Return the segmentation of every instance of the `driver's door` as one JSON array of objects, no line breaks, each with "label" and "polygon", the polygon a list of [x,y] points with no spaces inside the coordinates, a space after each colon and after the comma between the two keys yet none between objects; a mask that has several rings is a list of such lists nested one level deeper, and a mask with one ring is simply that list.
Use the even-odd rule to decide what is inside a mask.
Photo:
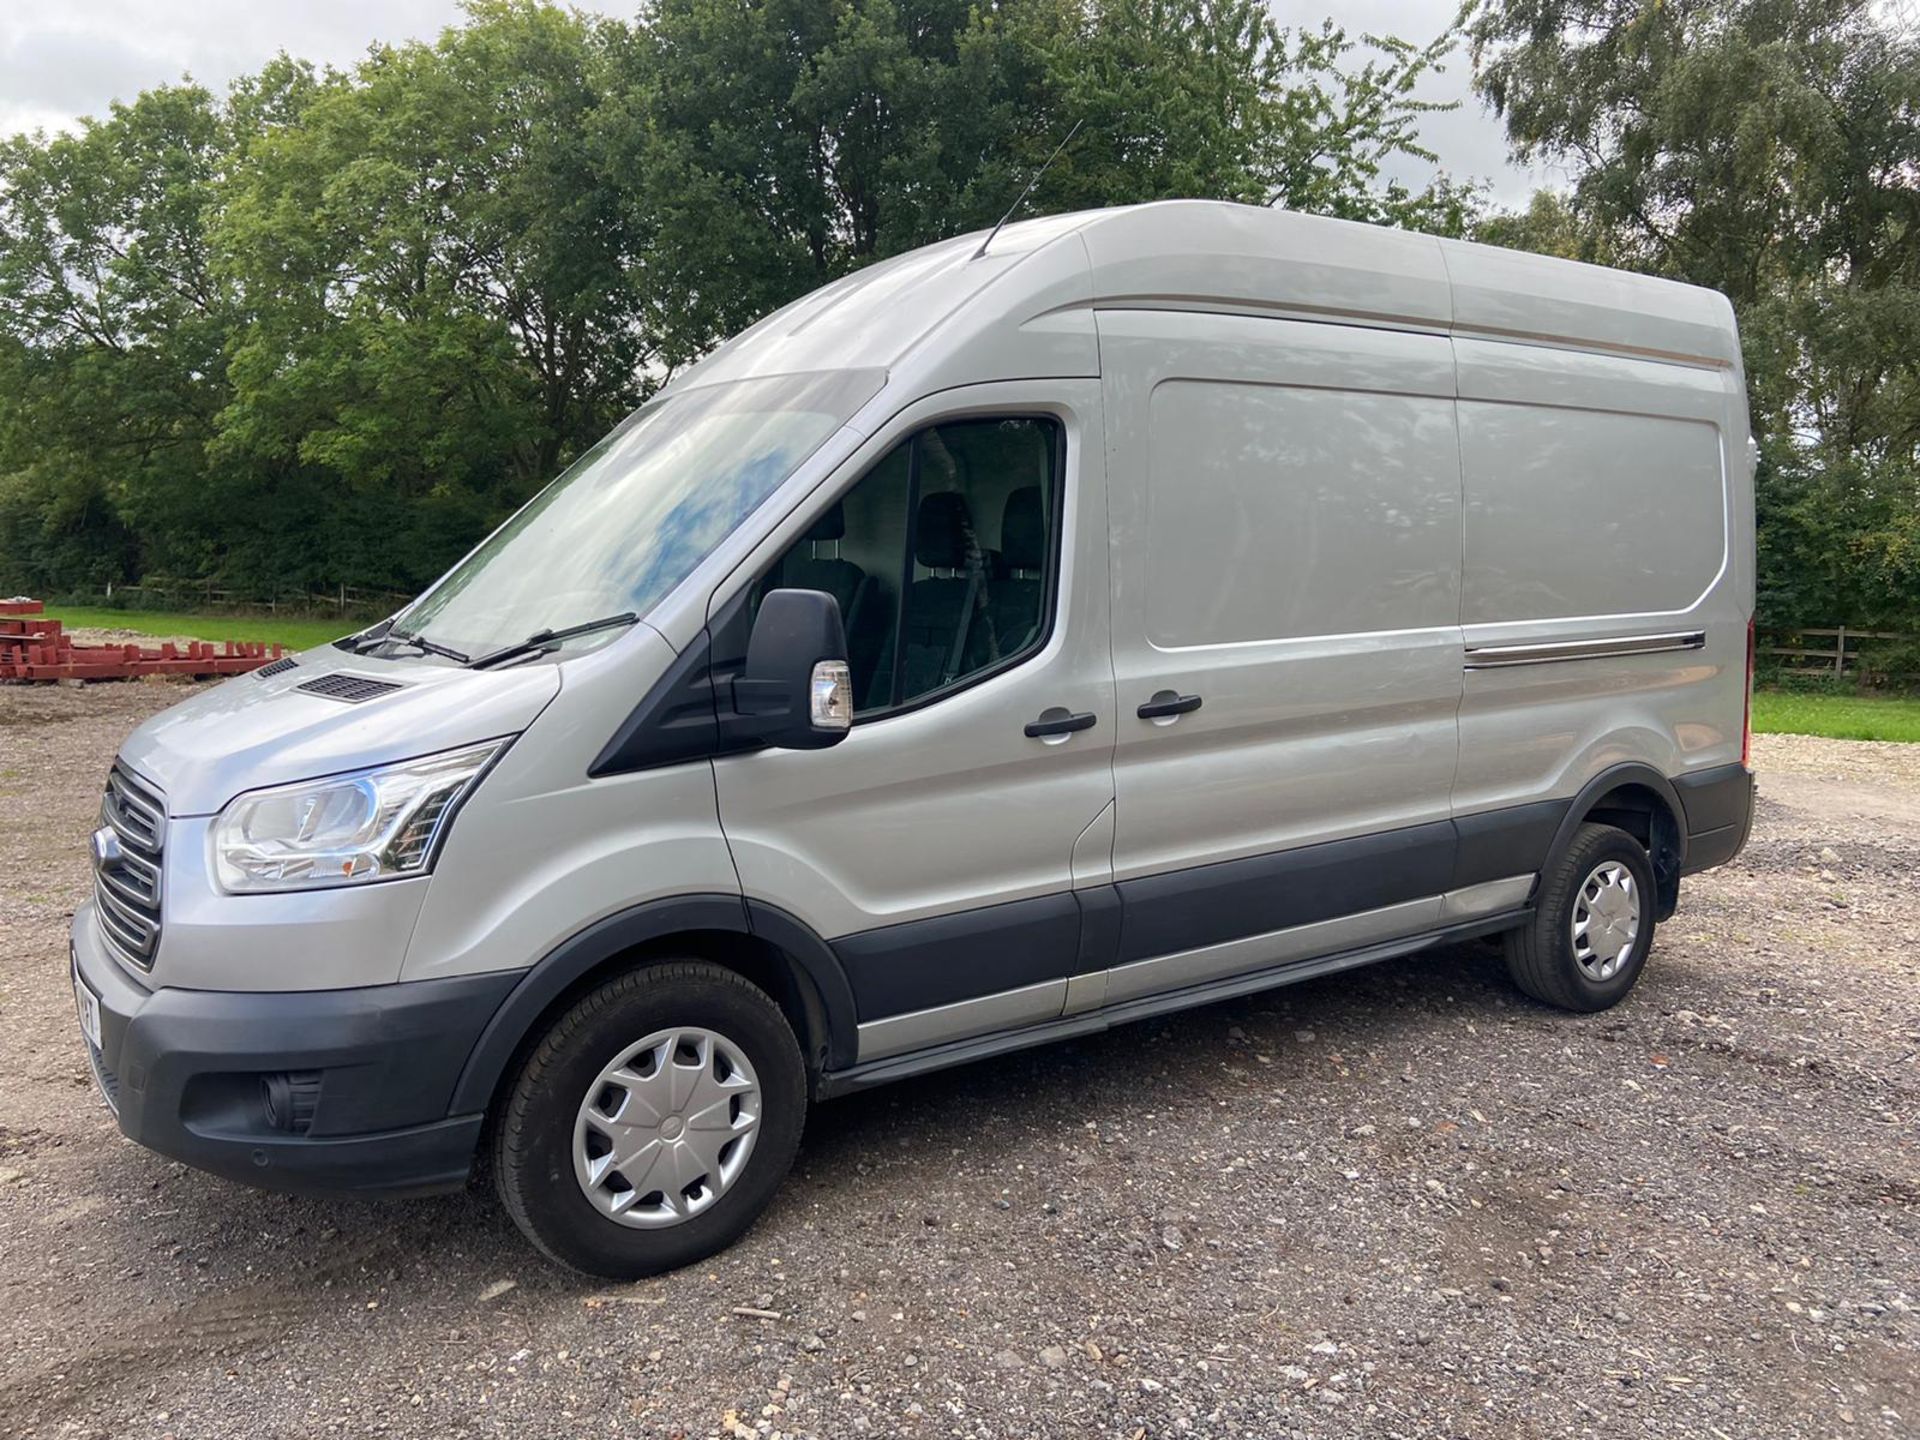
[{"label": "driver's door", "polygon": [[841,602],[854,678],[856,720],[846,740],[830,750],[744,753],[715,761],[721,822],[748,899],[788,912],[833,945],[856,993],[861,1062],[1060,1015],[1079,947],[1080,913],[1073,887],[1109,878],[1114,724],[1098,381],[979,386],[913,406],[808,502],[798,538],[755,558],[748,577],[758,593],[781,586],[824,589]]}]

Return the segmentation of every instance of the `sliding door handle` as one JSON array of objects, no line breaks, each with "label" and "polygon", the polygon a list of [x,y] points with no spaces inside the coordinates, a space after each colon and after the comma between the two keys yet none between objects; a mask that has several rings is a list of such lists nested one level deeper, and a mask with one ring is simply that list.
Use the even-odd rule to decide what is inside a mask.
[{"label": "sliding door handle", "polygon": [[1024,734],[1029,738],[1043,739],[1066,736],[1071,733],[1091,728],[1096,724],[1097,716],[1090,712],[1071,712],[1062,707],[1050,707],[1036,719],[1027,723],[1024,728]]},{"label": "sliding door handle", "polygon": [[1137,708],[1137,715],[1143,719],[1154,719],[1171,718],[1198,710],[1203,705],[1202,697],[1196,694],[1185,695],[1169,690],[1161,690]]}]

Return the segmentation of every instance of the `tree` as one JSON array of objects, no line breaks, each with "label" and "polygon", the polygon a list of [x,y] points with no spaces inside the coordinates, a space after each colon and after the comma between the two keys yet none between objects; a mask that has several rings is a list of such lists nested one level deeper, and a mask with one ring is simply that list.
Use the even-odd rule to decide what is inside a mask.
[{"label": "tree", "polygon": [[1488,212],[1478,217],[1472,229],[1472,238],[1479,242],[1591,263],[1610,263],[1601,257],[1606,248],[1606,235],[1584,221],[1563,194],[1549,189],[1534,192],[1525,210]]},{"label": "tree", "polygon": [[[1455,180],[1443,171],[1418,191],[1397,180],[1380,181],[1386,166],[1399,157],[1439,164],[1439,157],[1420,140],[1419,127],[1425,116],[1454,109],[1458,102],[1431,102],[1416,97],[1417,86],[1427,75],[1441,71],[1456,46],[1469,5],[1451,27],[1423,47],[1395,37],[1367,35],[1359,42],[1330,20],[1316,32],[1297,32],[1285,70],[1281,98],[1282,119],[1277,127],[1278,161],[1266,201],[1316,213],[1455,236],[1462,235],[1480,212],[1483,198],[1479,184]],[[1363,44],[1369,52],[1357,67],[1351,58]]]},{"label": "tree", "polygon": [[[648,358],[616,203],[602,187],[590,137],[608,45],[605,31],[552,7],[492,0],[435,44],[377,49],[351,76],[329,75],[293,121],[258,138],[235,176],[219,229],[226,272],[251,313],[233,348],[234,401],[223,414],[217,452],[288,472],[307,469],[377,505],[423,558],[394,553],[376,582],[405,588],[429,577],[505,505],[521,499],[640,396]],[[343,542],[360,535],[367,514],[358,514]]]},{"label": "tree", "polygon": [[1422,49],[1391,38],[1354,41],[1333,24],[1295,36],[1277,27],[1262,0],[1040,0],[979,6],[952,0],[767,0],[654,0],[635,39],[641,51],[610,149],[621,172],[640,177],[629,197],[653,286],[673,307],[659,316],[665,353],[678,362],[778,305],[865,262],[995,222],[1077,120],[1084,127],[1032,196],[1031,214],[1187,196],[1241,200],[1458,233],[1476,206],[1477,192],[1442,179],[1418,192],[1379,179],[1394,156],[1433,157],[1418,144],[1417,122],[1435,106],[1414,97],[1414,86],[1455,44],[1453,30]]},{"label": "tree", "polygon": [[1012,34],[1037,65],[1043,98],[1043,129],[1020,138],[1037,165],[1076,121],[1085,128],[1039,191],[1039,209],[1070,210],[1180,196],[1225,199],[1263,205],[1276,197],[1290,59],[1285,38],[1261,0],[1104,0],[1100,3],[1037,8],[1015,18]]},{"label": "tree", "polygon": [[147,566],[200,561],[194,534],[171,523],[191,508],[191,492],[226,389],[224,346],[234,316],[230,295],[215,275],[208,226],[213,197],[232,150],[232,114],[198,86],[157,89],[68,135],[0,141],[0,409],[0,542],[26,582],[47,585],[100,584]]},{"label": "tree", "polygon": [[587,18],[539,0],[473,0],[465,23],[431,43],[377,47],[346,72],[281,57],[217,98],[191,82],[152,91],[77,133],[0,141],[0,590],[89,591],[136,579],[210,580],[258,597],[347,585],[405,592],[423,585],[677,367],[773,308],[870,260],[995,222],[1077,118],[1085,128],[1029,202],[1032,212],[1186,195],[1217,196],[1457,231],[1475,196],[1443,179],[1417,192],[1382,179],[1395,156],[1423,157],[1415,84],[1452,46],[1277,29],[1260,0],[648,0],[635,23]]}]

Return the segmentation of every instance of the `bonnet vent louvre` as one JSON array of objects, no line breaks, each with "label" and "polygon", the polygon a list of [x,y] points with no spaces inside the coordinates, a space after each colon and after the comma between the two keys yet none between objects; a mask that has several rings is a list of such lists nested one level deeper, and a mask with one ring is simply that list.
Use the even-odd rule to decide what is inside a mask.
[{"label": "bonnet vent louvre", "polygon": [[268,678],[298,667],[299,661],[293,657],[284,657],[273,661],[253,672],[258,678]]},{"label": "bonnet vent louvre", "polygon": [[396,683],[342,672],[335,672],[306,681],[295,687],[295,690],[346,703],[360,703],[406,687]]}]

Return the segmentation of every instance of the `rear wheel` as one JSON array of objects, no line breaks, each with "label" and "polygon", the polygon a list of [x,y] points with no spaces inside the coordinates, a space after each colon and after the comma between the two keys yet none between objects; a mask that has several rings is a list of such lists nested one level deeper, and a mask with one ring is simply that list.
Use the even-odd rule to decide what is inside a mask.
[{"label": "rear wheel", "polygon": [[807,1091],[804,1063],[794,1033],[773,999],[734,972],[703,962],[673,962],[629,971],[592,990],[558,1018],[535,1046],[513,1087],[496,1133],[494,1175],[502,1202],[526,1236],[548,1256],[586,1272],[612,1278],[636,1278],[694,1262],[732,1244],[763,1211],[791,1164],[803,1128]]},{"label": "rear wheel", "polygon": [[1643,968],[1653,938],[1655,894],[1649,855],[1630,834],[1611,826],[1582,823],[1557,867],[1543,875],[1532,922],[1505,935],[1505,955],[1509,971],[1517,986],[1539,1001],[1568,1010],[1590,1012],[1612,1007],[1631,990]]}]

